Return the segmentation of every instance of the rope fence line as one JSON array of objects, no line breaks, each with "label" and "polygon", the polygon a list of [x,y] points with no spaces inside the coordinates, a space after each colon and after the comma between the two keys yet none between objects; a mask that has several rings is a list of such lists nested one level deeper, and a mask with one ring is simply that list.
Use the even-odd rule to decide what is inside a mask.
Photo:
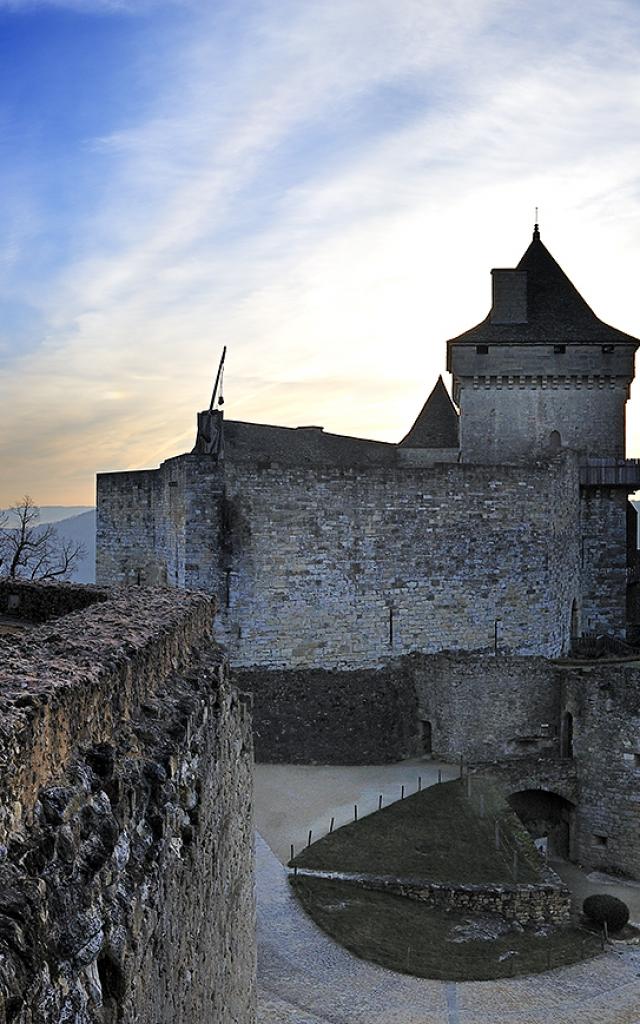
[{"label": "rope fence line", "polygon": [[[317,837],[316,841],[321,838],[334,832],[336,825],[336,816],[332,814],[328,830],[321,836]],[[346,821],[342,824],[357,823],[361,815],[359,811],[359,805],[354,803],[353,817],[350,821]],[[407,783],[400,783],[400,797],[388,802],[391,803],[404,799],[407,795]],[[416,777],[416,783],[415,794],[423,791],[423,778],[421,774]],[[378,797],[377,808],[367,813],[374,813],[376,809],[379,811],[384,807],[384,794],[380,793]],[[307,837],[307,843],[300,846],[298,853],[311,845],[312,831],[310,828]],[[430,785],[437,785],[443,783],[442,773],[442,769],[438,767],[437,774],[437,781]],[[290,844],[291,856],[292,861],[295,856],[295,848],[293,843]]]}]

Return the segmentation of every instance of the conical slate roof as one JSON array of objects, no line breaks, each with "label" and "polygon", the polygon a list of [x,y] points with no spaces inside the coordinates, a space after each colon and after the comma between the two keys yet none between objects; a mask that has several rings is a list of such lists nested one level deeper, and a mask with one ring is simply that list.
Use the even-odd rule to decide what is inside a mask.
[{"label": "conical slate roof", "polygon": [[421,448],[457,448],[459,444],[459,417],[443,381],[442,376],[440,376],[411,429],[400,443],[400,447]]},{"label": "conical slate roof", "polygon": [[490,343],[576,341],[613,343],[618,342],[638,344],[637,339],[602,322],[582,297],[543,243],[536,224],[532,241],[515,269],[527,272],[526,294],[527,306],[525,323],[493,323],[491,313],[479,324],[450,342],[486,342]]}]

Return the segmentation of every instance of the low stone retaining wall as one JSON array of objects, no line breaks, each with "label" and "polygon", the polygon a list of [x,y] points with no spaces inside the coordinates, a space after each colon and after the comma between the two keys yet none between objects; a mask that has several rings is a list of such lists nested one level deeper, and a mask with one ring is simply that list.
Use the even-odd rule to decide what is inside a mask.
[{"label": "low stone retaining wall", "polygon": [[109,592],[97,586],[66,583],[24,581],[23,580],[0,580],[0,614],[6,614],[35,623],[43,623],[50,619],[60,617],[88,607],[95,603],[107,600]]},{"label": "low stone retaining wall", "polygon": [[298,874],[314,877],[343,881],[366,889],[384,892],[422,902],[431,907],[472,914],[495,913],[508,920],[514,920],[524,925],[548,923],[556,925],[567,924],[570,916],[570,892],[551,869],[545,869],[549,879],[540,884],[526,885],[466,885],[451,883],[442,883],[421,879],[406,879],[384,876],[336,872],[326,872],[308,869],[298,869]]}]

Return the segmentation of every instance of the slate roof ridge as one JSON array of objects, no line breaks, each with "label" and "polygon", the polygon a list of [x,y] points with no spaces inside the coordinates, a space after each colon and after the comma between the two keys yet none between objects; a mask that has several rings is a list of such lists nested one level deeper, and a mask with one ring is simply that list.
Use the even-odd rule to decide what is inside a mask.
[{"label": "slate roof ridge", "polygon": [[443,380],[441,374],[409,432],[399,443],[399,447],[420,448],[459,448],[459,416]]}]

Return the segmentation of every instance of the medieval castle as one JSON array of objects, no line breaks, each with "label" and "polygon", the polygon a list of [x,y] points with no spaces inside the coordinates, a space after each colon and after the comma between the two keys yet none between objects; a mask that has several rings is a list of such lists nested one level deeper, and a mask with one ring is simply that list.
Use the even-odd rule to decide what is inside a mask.
[{"label": "medieval castle", "polygon": [[[557,849],[584,864],[640,877],[640,834],[636,826],[640,776],[640,665],[623,641],[634,641],[639,623],[634,592],[638,577],[635,514],[627,496],[640,486],[640,464],[624,459],[625,410],[638,340],[600,321],[547,250],[537,228],[517,268],[492,270],[492,308],[485,321],[447,343],[447,366],[453,377],[453,403],[440,379],[412,427],[398,445],[335,435],[315,426],[288,428],[222,420],[221,413],[201,412],[195,449],[150,470],[99,475],[97,583],[160,584],[218,594],[217,636],[227,647],[235,680],[254,693],[257,755],[260,759],[343,763],[398,758],[423,751],[485,765],[502,774],[531,830],[551,835]],[[584,635],[609,639],[609,658],[585,657]]]}]

